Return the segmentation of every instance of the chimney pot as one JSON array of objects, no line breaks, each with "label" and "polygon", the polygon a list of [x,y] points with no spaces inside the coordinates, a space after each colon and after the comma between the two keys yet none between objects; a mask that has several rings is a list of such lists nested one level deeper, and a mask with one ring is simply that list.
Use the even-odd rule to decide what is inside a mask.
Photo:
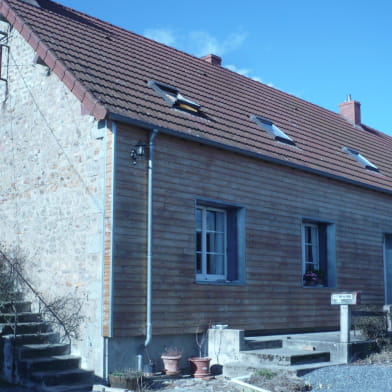
[{"label": "chimney pot", "polygon": [[356,125],[360,125],[361,123],[361,108],[360,110],[361,105],[360,102],[351,99],[351,95],[347,95],[347,101],[344,102],[339,105],[340,114],[347,119]]},{"label": "chimney pot", "polygon": [[203,60],[204,60],[213,65],[220,66],[221,66],[222,60],[222,58],[216,55],[212,54],[209,54],[200,58]]}]

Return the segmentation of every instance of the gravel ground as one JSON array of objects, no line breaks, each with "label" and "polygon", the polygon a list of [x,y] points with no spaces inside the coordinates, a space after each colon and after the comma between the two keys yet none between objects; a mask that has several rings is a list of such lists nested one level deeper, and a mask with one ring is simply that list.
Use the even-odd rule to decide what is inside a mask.
[{"label": "gravel ground", "polygon": [[[325,367],[314,371],[302,377],[303,379],[311,384],[314,392],[392,392],[392,352],[375,356],[365,360],[356,362],[355,364],[347,365]],[[184,377],[177,379],[163,379],[155,383],[150,390],[153,392],[238,392],[236,385],[228,379],[223,376],[218,376],[210,380],[195,379],[188,377]],[[30,391],[22,387],[14,386],[0,382],[0,392],[28,392]],[[93,391],[120,392],[124,391],[121,389],[104,387],[96,385]],[[285,392],[288,389],[281,389]]]},{"label": "gravel ground", "polygon": [[374,365],[347,365],[327,367],[316,370],[304,376],[303,380],[310,382],[313,387],[312,391],[323,392],[392,392],[392,367],[389,365]]},{"label": "gravel ground", "polygon": [[[353,365],[346,365],[326,367],[314,371],[302,377],[306,381],[312,385],[312,391],[317,392],[392,392],[392,366],[387,364],[357,364]],[[221,376],[219,376],[211,380],[183,379],[165,383],[161,385],[154,391],[170,392],[239,392],[234,383]]]}]

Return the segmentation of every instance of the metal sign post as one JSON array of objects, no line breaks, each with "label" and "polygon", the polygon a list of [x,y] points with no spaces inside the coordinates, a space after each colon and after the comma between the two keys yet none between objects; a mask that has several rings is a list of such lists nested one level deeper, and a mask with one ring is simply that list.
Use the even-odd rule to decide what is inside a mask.
[{"label": "metal sign post", "polygon": [[331,293],[331,305],[340,305],[340,343],[350,343],[351,319],[350,305],[356,305],[360,304],[360,292],[346,292],[342,293]]}]

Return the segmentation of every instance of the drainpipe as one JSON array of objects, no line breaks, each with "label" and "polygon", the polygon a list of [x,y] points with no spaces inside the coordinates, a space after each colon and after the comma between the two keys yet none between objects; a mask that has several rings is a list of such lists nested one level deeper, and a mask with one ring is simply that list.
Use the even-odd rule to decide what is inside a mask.
[{"label": "drainpipe", "polygon": [[145,349],[149,345],[152,337],[152,262],[153,254],[152,256],[153,218],[153,175],[154,153],[154,141],[158,133],[158,131],[154,129],[151,133],[149,143],[148,177],[147,223],[147,278],[146,309],[146,338],[144,344]]}]

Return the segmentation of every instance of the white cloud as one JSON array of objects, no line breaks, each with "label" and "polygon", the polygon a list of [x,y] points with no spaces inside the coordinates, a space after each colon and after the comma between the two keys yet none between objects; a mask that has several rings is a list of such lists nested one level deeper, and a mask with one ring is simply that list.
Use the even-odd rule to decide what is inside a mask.
[{"label": "white cloud", "polygon": [[246,68],[238,68],[237,66],[230,64],[228,65],[224,66],[230,70],[245,76],[248,76],[250,72],[250,70]]},{"label": "white cloud", "polygon": [[[214,54],[220,56],[222,56],[239,48],[245,41],[248,34],[245,32],[240,32],[230,33],[225,39],[221,40],[218,39],[206,31],[194,31],[184,35],[170,29],[156,28],[155,29],[151,28],[144,31],[144,36],[154,40],[193,54],[198,57],[204,56],[208,54]],[[262,79],[258,76],[252,74],[252,70],[247,68],[240,68],[232,64],[224,66],[227,68],[237,73],[248,77],[256,81],[262,82]],[[272,83],[267,83],[269,86],[274,87]]]},{"label": "white cloud", "polygon": [[[256,81],[263,83],[262,79],[258,76],[253,76],[251,75],[252,71],[250,69],[244,68],[238,68],[237,66],[230,64],[225,66],[225,67],[235,72],[244,76],[246,76]],[[272,86],[271,82],[267,84],[270,86]]]},{"label": "white cloud", "polygon": [[146,37],[167,45],[170,46],[175,46],[177,41],[175,34],[172,30],[166,29],[161,29],[157,28],[155,29],[148,29],[144,31],[143,35]]},{"label": "white cloud", "polygon": [[248,34],[243,32],[239,33],[231,33],[227,38],[223,40],[219,40],[207,32],[203,31],[190,32],[190,37],[192,44],[194,48],[195,55],[199,57],[209,54],[214,54],[220,56],[238,49],[245,41]]}]

